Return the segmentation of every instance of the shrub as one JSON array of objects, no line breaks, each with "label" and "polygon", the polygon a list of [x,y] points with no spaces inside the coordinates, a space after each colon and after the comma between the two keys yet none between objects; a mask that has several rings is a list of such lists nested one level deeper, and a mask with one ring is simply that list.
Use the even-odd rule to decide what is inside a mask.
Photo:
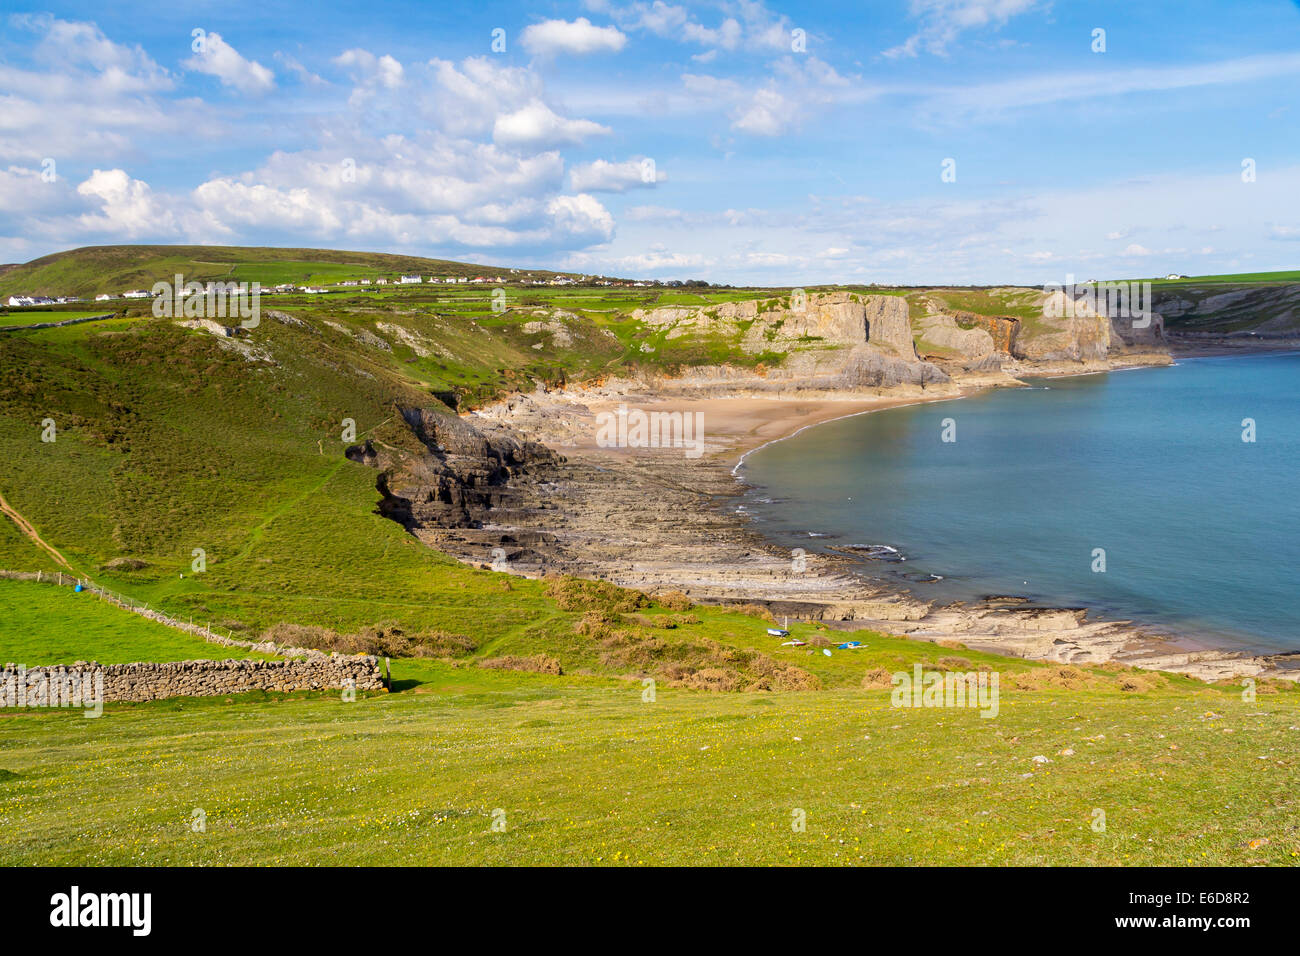
[{"label": "shrub", "polygon": [[653,600],[661,606],[671,611],[688,611],[694,606],[694,602],[685,594],[680,591],[674,591],[656,595]]},{"label": "shrub", "polygon": [[862,689],[874,689],[893,688],[892,674],[887,668],[879,667],[867,672],[864,676],[861,685]]},{"label": "shrub", "polygon": [[386,657],[428,657],[461,656],[471,653],[476,646],[472,638],[439,630],[406,634],[400,625],[389,623],[367,626],[355,634],[340,634],[326,627],[281,622],[265,630],[261,638],[278,644],[351,654],[364,654]]},{"label": "shrub", "polygon": [[545,593],[563,610],[574,611],[601,610],[613,613],[629,613],[649,606],[650,600],[643,592],[626,589],[606,581],[592,581],[571,577],[548,580]]},{"label": "shrub", "polygon": [[478,662],[478,666],[483,668],[530,672],[559,676],[563,674],[560,661],[543,653],[526,657],[511,655],[485,659]]}]

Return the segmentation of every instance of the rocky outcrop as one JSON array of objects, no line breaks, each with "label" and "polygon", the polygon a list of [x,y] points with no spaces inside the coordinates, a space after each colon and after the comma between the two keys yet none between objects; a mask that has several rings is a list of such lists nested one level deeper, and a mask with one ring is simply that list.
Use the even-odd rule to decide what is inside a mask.
[{"label": "rocky outcrop", "polygon": [[558,457],[541,443],[520,440],[502,428],[479,427],[453,415],[426,408],[402,408],[401,419],[422,447],[421,451],[408,451],[367,441],[345,451],[348,458],[380,469],[377,486],[382,496],[378,511],[413,531],[421,527],[477,527],[490,509],[499,508],[512,493],[508,482],[532,469],[556,463]]},{"label": "rocky outcrop", "polygon": [[900,296],[875,295],[862,297],[861,306],[867,328],[867,341],[870,345],[909,361],[915,361],[918,357],[914,343],[907,300]]},{"label": "rocky outcrop", "polygon": [[1087,315],[1043,319],[1038,334],[1021,338],[1017,346],[1015,357],[1040,362],[1098,362],[1107,358],[1110,352],[1112,337],[1111,321],[1103,316]]},{"label": "rocky outcrop", "polygon": [[958,311],[951,314],[960,326],[982,329],[989,335],[995,351],[1009,355],[1014,353],[1022,325],[1019,319],[1007,316],[987,316],[965,311]]}]

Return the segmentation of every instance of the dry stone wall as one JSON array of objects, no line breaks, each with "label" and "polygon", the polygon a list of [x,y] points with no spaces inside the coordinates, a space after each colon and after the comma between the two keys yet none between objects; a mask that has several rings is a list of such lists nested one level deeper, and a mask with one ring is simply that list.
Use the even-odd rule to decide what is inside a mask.
[{"label": "dry stone wall", "polygon": [[[0,706],[22,699],[33,705],[40,702],[41,690],[67,686],[74,675],[86,691],[102,686],[102,700],[137,702],[184,696],[212,696],[236,694],[256,690],[289,692],[305,690],[354,689],[360,691],[384,690],[385,682],[377,657],[365,655],[336,655],[298,660],[249,660],[154,662],[102,665],[95,662],[79,662],[71,666],[20,668],[9,662],[0,672]],[[19,696],[18,682],[24,682],[26,690]]]}]

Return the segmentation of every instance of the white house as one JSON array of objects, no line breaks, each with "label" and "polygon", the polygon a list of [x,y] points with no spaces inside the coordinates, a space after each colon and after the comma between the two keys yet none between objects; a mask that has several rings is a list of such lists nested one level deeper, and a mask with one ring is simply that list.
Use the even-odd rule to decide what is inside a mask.
[{"label": "white house", "polygon": [[95,296],[95,301],[97,302],[108,301],[112,299],[112,296],[106,293]]},{"label": "white house", "polygon": [[403,275],[400,279],[400,284],[419,284],[423,282],[423,277],[419,275]]},{"label": "white house", "polygon": [[149,297],[150,293],[145,290],[128,290],[121,295],[125,298],[136,299]]},{"label": "white house", "polygon": [[1174,280],[1183,279],[1187,278],[1187,276],[1175,273],[1171,273],[1167,275],[1166,274],[1165,279],[1170,280]]}]

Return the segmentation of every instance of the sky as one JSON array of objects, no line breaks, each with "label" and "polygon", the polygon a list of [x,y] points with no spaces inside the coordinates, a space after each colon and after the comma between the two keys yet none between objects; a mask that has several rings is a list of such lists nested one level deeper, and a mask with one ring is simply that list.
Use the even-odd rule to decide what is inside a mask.
[{"label": "sky", "polygon": [[1022,284],[1300,268],[1300,6],[1295,0],[1067,3],[1060,0],[888,0],[787,4],[764,0],[397,3],[320,0],[290,9],[276,2],[54,3],[37,10],[0,0],[0,262],[19,262],[80,245],[159,242],[358,249],[621,276],[783,286],[831,283]]}]

